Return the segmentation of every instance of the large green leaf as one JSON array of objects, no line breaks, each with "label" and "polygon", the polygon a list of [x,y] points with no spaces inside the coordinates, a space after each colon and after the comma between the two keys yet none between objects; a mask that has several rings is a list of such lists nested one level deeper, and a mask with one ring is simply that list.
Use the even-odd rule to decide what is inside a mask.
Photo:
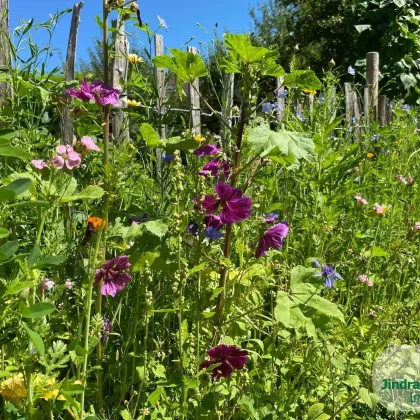
[{"label": "large green leaf", "polygon": [[7,229],[0,227],[0,239],[7,237],[9,235],[9,231]]},{"label": "large green leaf", "polygon": [[29,337],[38,351],[41,356],[45,356],[45,347],[42,339],[40,335],[36,332],[32,330],[24,323],[22,323],[24,328],[26,331]]},{"label": "large green leaf", "polygon": [[17,251],[19,247],[19,243],[16,241],[9,241],[0,247],[0,261],[4,261],[7,260],[13,256]]},{"label": "large green leaf", "polygon": [[39,318],[48,315],[54,311],[55,310],[55,306],[49,303],[43,303],[45,302],[37,303],[36,303],[30,306],[25,306],[21,301],[21,305],[19,307],[19,312],[23,317],[32,319],[35,318]]},{"label": "large green leaf", "polygon": [[144,228],[151,233],[156,236],[160,238],[161,238],[167,233],[168,229],[168,225],[162,220],[153,220],[155,221],[151,221],[143,223]]},{"label": "large green leaf", "polygon": [[278,78],[283,76],[285,75],[285,71],[282,67],[282,66],[276,63],[274,59],[270,57],[271,58],[264,59],[261,64],[260,71],[261,69],[261,75],[264,76],[270,76]]},{"label": "large green leaf", "polygon": [[416,86],[417,82],[417,80],[415,76],[413,74],[409,73],[410,74],[401,74],[400,77],[405,89],[408,90],[413,87]]},{"label": "large green leaf", "polygon": [[0,201],[11,201],[15,199],[15,198],[29,189],[31,185],[31,180],[26,178],[21,178],[23,179],[18,179],[12,182],[4,187],[0,188]]},{"label": "large green leaf", "polygon": [[302,89],[307,90],[319,90],[323,87],[321,82],[312,70],[296,70],[291,73],[285,76],[284,85],[288,87],[297,86]]},{"label": "large green leaf", "polygon": [[296,266],[292,269],[291,274],[291,281],[290,285],[293,291],[299,284],[310,282],[310,280],[313,276],[315,273],[319,272],[319,270],[315,268],[308,268],[301,266]]},{"label": "large green leaf", "polygon": [[35,244],[28,258],[28,268],[31,269],[35,264],[38,260],[41,253],[41,252],[40,248],[38,244]]},{"label": "large green leaf", "polygon": [[79,200],[98,199],[102,197],[104,193],[104,191],[101,187],[94,185],[90,185],[80,192],[68,197],[63,197],[60,201],[63,203]]},{"label": "large green leaf", "polygon": [[29,159],[33,156],[28,153],[18,148],[11,146],[1,146],[0,149],[0,156],[14,157],[22,159]]},{"label": "large green leaf", "polygon": [[8,287],[6,293],[6,295],[13,295],[33,286],[33,282],[32,281],[28,281],[20,282],[18,280],[14,280]]},{"label": "large green leaf", "polygon": [[330,317],[338,318],[342,321],[344,321],[343,315],[336,304],[316,294],[299,295],[293,294],[295,301],[305,305],[306,306],[316,309],[317,311]]},{"label": "large green leaf", "polygon": [[274,311],[274,316],[277,321],[282,323],[286,327],[290,327],[290,311],[291,301],[287,292],[279,291],[276,298],[276,305]]},{"label": "large green leaf", "polygon": [[244,63],[249,64],[255,63],[260,61],[266,56],[272,52],[266,48],[252,45],[249,35],[245,34],[224,34],[225,43],[226,47],[230,53],[235,53]]},{"label": "large green leaf", "polygon": [[321,403],[316,403],[311,406],[308,411],[308,420],[327,420],[331,418],[328,414],[324,413],[324,407],[325,405]]},{"label": "large green leaf", "polygon": [[286,156],[291,156],[297,159],[311,160],[315,152],[312,138],[307,133],[298,133],[286,131],[274,132],[264,125],[263,125],[248,130],[248,141],[251,145],[251,148],[254,153],[267,157]]},{"label": "large green leaf", "polygon": [[171,154],[176,150],[191,150],[197,148],[197,141],[192,138],[186,138],[179,136],[175,136],[177,137],[172,137],[167,139],[163,139],[161,140],[161,144],[162,148],[164,148],[167,153]]},{"label": "large green leaf", "polygon": [[159,139],[159,135],[158,134],[151,125],[147,123],[143,123],[140,127],[140,132],[148,147],[156,147],[160,145],[161,143]]},{"label": "large green leaf", "polygon": [[42,269],[47,267],[58,266],[64,263],[67,259],[67,257],[62,255],[58,255],[54,256],[48,256],[41,259],[36,262],[32,267],[32,268],[37,269]]},{"label": "large green leaf", "polygon": [[4,129],[0,129],[0,146],[4,146],[9,145],[10,141],[16,137],[19,133],[19,132],[13,129],[9,129],[3,128]]}]

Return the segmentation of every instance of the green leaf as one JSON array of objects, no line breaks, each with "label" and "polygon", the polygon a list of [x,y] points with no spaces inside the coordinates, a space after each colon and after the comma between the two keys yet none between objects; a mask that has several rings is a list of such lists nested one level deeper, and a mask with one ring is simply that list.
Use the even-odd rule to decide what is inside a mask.
[{"label": "green leaf", "polygon": [[290,285],[293,291],[299,284],[309,282],[315,273],[319,272],[319,270],[315,268],[308,268],[301,266],[297,266],[292,269],[291,274],[291,281]]},{"label": "green leaf", "polygon": [[285,75],[285,71],[282,67],[282,66],[276,63],[274,59],[270,57],[270,58],[265,59],[262,61],[260,69],[261,69],[261,75],[264,76],[270,76],[279,78]]},{"label": "green leaf", "polygon": [[14,157],[22,159],[28,159],[32,158],[32,155],[18,148],[11,146],[1,146],[0,149],[0,156]]},{"label": "green leaf", "polygon": [[42,339],[40,335],[36,332],[32,330],[23,322],[22,321],[23,326],[31,340],[41,356],[45,356],[45,347]]},{"label": "green leaf", "polygon": [[370,30],[371,29],[371,25],[366,25],[366,24],[364,25],[355,25],[355,27],[359,34],[360,33],[361,33],[367,30]]},{"label": "green leaf", "polygon": [[10,141],[18,136],[19,133],[20,132],[13,129],[12,129],[2,128],[4,129],[0,129],[0,146],[2,146],[9,145]]},{"label": "green leaf", "polygon": [[198,265],[197,265],[190,270],[189,269],[188,276],[189,277],[196,273],[201,271],[206,267],[206,263],[205,262]]},{"label": "green leaf", "polygon": [[28,258],[28,268],[31,269],[38,260],[41,252],[40,248],[38,244],[35,244],[34,248],[32,249],[31,253]]},{"label": "green leaf", "polygon": [[59,255],[55,255],[57,256],[48,256],[43,258],[36,262],[33,266],[34,269],[40,269],[48,267],[57,266],[61,265],[62,264],[67,260],[67,256]]},{"label": "green leaf", "polygon": [[7,260],[13,256],[17,251],[19,247],[19,243],[16,241],[9,241],[0,247],[0,261],[4,261]]},{"label": "green leaf", "polygon": [[7,237],[9,235],[9,231],[7,229],[0,227],[0,239]]},{"label": "green leaf", "polygon": [[307,306],[311,307],[324,314],[330,317],[334,317],[344,321],[344,317],[342,313],[336,304],[332,302],[327,300],[320,296],[315,294],[311,296],[309,295],[303,298],[300,296],[296,299],[298,299]]},{"label": "green leaf", "polygon": [[363,252],[363,255],[367,257],[371,256],[376,257],[382,257],[387,258],[389,257],[389,253],[382,249],[374,245],[372,249],[369,249]]},{"label": "green leaf", "polygon": [[224,40],[226,47],[231,54],[236,54],[244,63],[249,64],[255,63],[260,61],[267,55],[272,53],[271,51],[263,47],[252,46],[250,38],[248,34],[224,34]]},{"label": "green leaf", "polygon": [[290,327],[290,312],[291,302],[288,293],[282,291],[278,291],[276,299],[276,305],[274,311],[274,316],[277,321],[282,323],[286,327]]},{"label": "green leaf", "polygon": [[162,386],[158,386],[148,397],[147,401],[149,402],[152,407],[154,407],[160,398],[161,395],[164,394],[164,389]]},{"label": "green leaf", "polygon": [[19,307],[19,312],[23,317],[32,319],[35,318],[39,318],[48,315],[54,311],[55,311],[55,306],[49,303],[36,303],[28,307],[23,304]]},{"label": "green leaf", "polygon": [[290,74],[286,74],[284,81],[284,85],[288,87],[296,86],[304,90],[319,90],[323,87],[321,82],[312,70],[296,70]]},{"label": "green leaf", "polygon": [[309,408],[308,413],[308,420],[324,420],[331,419],[329,415],[324,413],[324,404],[320,403],[316,403]]},{"label": "green leaf", "polygon": [[154,235],[160,238],[162,238],[168,231],[168,225],[163,222],[163,220],[159,219],[160,220],[156,220],[143,223],[142,226],[148,231]]},{"label": "green leaf", "polygon": [[156,147],[160,145],[161,145],[161,143],[159,139],[159,135],[150,124],[146,123],[142,123],[140,127],[140,132],[148,147]]},{"label": "green leaf", "polygon": [[165,367],[161,364],[159,364],[151,370],[153,371],[153,372],[155,376],[161,378],[166,379]]},{"label": "green leaf", "polygon": [[33,282],[31,281],[26,281],[22,282],[19,282],[10,284],[7,289],[6,294],[7,295],[13,295],[18,293],[25,289],[33,286]]},{"label": "green leaf", "polygon": [[63,203],[79,200],[82,200],[97,199],[101,198],[104,194],[104,190],[100,187],[95,185],[90,185],[81,191],[81,192],[71,196],[67,197],[64,197],[59,201]]},{"label": "green leaf", "polygon": [[308,134],[285,131],[275,132],[271,130],[266,126],[263,125],[258,127],[253,128],[248,131],[248,141],[251,145],[251,149],[255,153],[265,157],[282,156],[292,156],[297,159],[311,160],[315,152],[313,140]]},{"label": "green leaf", "polygon": [[29,189],[31,185],[31,180],[26,178],[22,178],[14,181],[4,187],[0,188],[0,201],[11,201],[15,199],[19,195],[23,193]]},{"label": "green leaf", "polygon": [[161,144],[162,148],[164,148],[167,153],[171,154],[176,150],[191,150],[197,148],[198,144],[193,138],[186,138],[179,136],[175,136],[177,137],[172,137],[167,139],[163,139],[161,140]]},{"label": "green leaf", "polygon": [[133,420],[132,416],[131,415],[128,410],[124,409],[125,410],[120,411],[120,414],[123,420]]},{"label": "green leaf", "polygon": [[417,80],[415,76],[413,74],[409,73],[410,74],[401,74],[400,77],[405,89],[408,90],[413,87],[416,86],[417,82]]},{"label": "green leaf", "polygon": [[369,392],[366,388],[363,387],[359,389],[359,391],[360,401],[369,406],[369,408],[373,408],[374,407],[374,403]]}]

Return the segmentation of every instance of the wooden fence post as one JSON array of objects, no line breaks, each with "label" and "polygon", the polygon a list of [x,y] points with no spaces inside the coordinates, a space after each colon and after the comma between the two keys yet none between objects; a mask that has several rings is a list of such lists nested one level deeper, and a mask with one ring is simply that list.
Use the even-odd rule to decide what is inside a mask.
[{"label": "wooden fence post", "polygon": [[360,124],[361,104],[356,92],[352,91],[353,97],[353,113],[355,120],[355,135],[357,140],[360,140],[360,135],[361,133]]},{"label": "wooden fence post", "polygon": [[[0,72],[4,72],[9,73],[12,65],[11,54],[8,38],[10,34],[9,25],[9,0],[0,0],[0,44]],[[0,85],[0,106],[9,97],[13,96],[12,85],[8,82],[2,82]]]},{"label": "wooden fence post", "polygon": [[[64,78],[67,82],[75,79],[75,66],[76,60],[77,40],[78,30],[80,22],[80,15],[84,2],[76,3],[73,8],[71,24],[64,73]],[[70,145],[73,143],[74,132],[73,127],[73,120],[70,114],[70,107],[74,102],[73,98],[69,98],[66,100],[67,104],[62,109],[61,120],[60,118],[61,140],[61,144]]]},{"label": "wooden fence post", "polygon": [[368,124],[370,117],[370,104],[369,89],[366,85],[363,92],[364,94],[363,99],[364,97],[364,104],[363,102],[364,107],[363,107],[366,124]]},{"label": "wooden fence post", "polygon": [[[157,106],[158,112],[163,116],[166,112],[166,107],[164,106],[165,94],[165,70],[161,68],[155,68],[155,72],[157,92],[158,96],[157,101]],[[154,38],[155,52],[155,56],[159,56],[164,54],[163,36],[156,34]],[[157,171],[159,175],[162,162],[162,153],[161,149],[157,148],[156,150],[157,166]],[[161,124],[160,131],[160,136],[162,139],[166,138],[166,126]]]},{"label": "wooden fence post", "polygon": [[285,102],[284,91],[285,93],[285,87],[283,86],[284,78],[285,77],[281,77],[276,79],[276,92],[278,108],[277,113],[277,118],[279,122],[283,121],[284,116]]},{"label": "wooden fence post", "polygon": [[354,97],[351,83],[345,83],[344,88],[345,86],[345,103],[346,113],[347,127],[350,128],[352,124],[352,118],[354,114]]},{"label": "wooden fence post", "polygon": [[[227,123],[228,127],[232,127],[232,120],[231,116],[233,104],[234,88],[234,73],[223,74],[223,88],[222,103],[223,107],[222,114],[222,118],[224,118]],[[223,123],[221,123],[220,130],[220,134],[222,139],[223,149],[227,151],[227,142],[230,137],[230,132]]]},{"label": "wooden fence post", "polygon": [[121,84],[121,79],[126,83],[128,78],[129,62],[127,58],[129,51],[129,44],[125,32],[125,25],[123,20],[112,20],[112,27],[118,29],[118,32],[115,32],[114,55],[111,66],[112,87],[119,90],[120,92],[119,104],[112,108],[112,131],[114,139],[116,143],[127,141],[129,140],[129,127],[127,115],[121,109],[127,106],[127,93]]},{"label": "wooden fence post", "polygon": [[366,78],[369,90],[369,95],[370,101],[372,108],[373,113],[373,117],[375,120],[378,119],[378,103],[379,81],[379,53],[375,52],[368,52],[366,58]]},{"label": "wooden fence post", "polygon": [[386,96],[385,95],[381,95],[379,96],[378,109],[378,116],[380,124],[382,127],[386,125],[387,125],[388,121],[387,120],[387,103],[388,101]]},{"label": "wooden fence post", "polygon": [[[192,85],[190,83],[188,86],[189,96],[191,111],[191,125],[193,130],[197,135],[201,135],[201,110],[200,106],[199,85],[199,79],[197,78]],[[187,51],[194,54],[198,54],[198,50],[196,47],[188,46]]]}]

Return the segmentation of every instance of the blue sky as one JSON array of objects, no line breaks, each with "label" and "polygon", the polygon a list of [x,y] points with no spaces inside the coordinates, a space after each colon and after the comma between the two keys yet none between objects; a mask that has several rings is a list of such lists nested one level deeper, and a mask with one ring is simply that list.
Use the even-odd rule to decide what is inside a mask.
[{"label": "blue sky", "polygon": [[[259,0],[206,0],[202,1],[192,0],[138,0],[143,21],[149,24],[150,28],[154,31],[158,26],[157,14],[165,19],[169,27],[166,32],[162,27],[159,31],[164,37],[165,47],[174,48],[179,48],[194,35],[194,40],[188,44],[200,48],[199,41],[208,43],[213,35],[213,27],[217,23],[220,36],[227,28],[232,33],[244,32],[249,30],[252,22],[248,12],[249,7],[257,4]],[[29,20],[34,17],[35,23],[41,23],[49,20],[49,15],[61,10],[72,7],[79,0],[10,0],[10,25],[12,29],[20,24],[19,19]],[[102,13],[102,0],[85,0],[81,15],[77,56],[78,60],[87,57],[87,48],[93,44],[95,38],[100,37],[100,31],[95,21],[95,16]],[[71,14],[67,14],[59,23],[54,36],[52,44],[55,51],[48,66],[59,65],[65,58],[71,18]],[[39,29],[34,34],[35,42],[42,45],[46,42],[47,37],[45,29]],[[143,32],[133,28],[134,32],[139,36],[141,41],[148,42]],[[205,28],[207,33],[198,27],[197,22]]]}]

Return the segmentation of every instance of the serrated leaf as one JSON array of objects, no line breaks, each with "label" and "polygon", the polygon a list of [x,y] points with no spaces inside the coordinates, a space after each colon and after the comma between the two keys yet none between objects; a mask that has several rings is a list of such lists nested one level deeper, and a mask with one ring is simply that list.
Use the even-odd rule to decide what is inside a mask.
[{"label": "serrated leaf", "polygon": [[322,84],[316,75],[312,70],[295,70],[290,74],[286,74],[283,85],[289,87],[296,86],[304,90],[309,90],[313,91],[322,89]]},{"label": "serrated leaf", "polygon": [[104,194],[104,190],[100,187],[95,185],[90,185],[81,191],[81,192],[71,196],[65,197],[64,197],[59,201],[63,203],[79,200],[97,199],[101,198]]},{"label": "serrated leaf", "polygon": [[153,372],[156,377],[166,379],[166,372],[165,368],[162,364],[158,364],[157,366],[152,369]]},{"label": "serrated leaf", "polygon": [[161,238],[167,234],[168,230],[168,226],[163,220],[159,219],[160,220],[156,220],[143,223],[142,226],[148,231],[154,235],[160,238]]},{"label": "serrated leaf", "polygon": [[40,335],[36,332],[32,330],[23,322],[22,321],[23,326],[31,340],[41,356],[45,356],[45,347],[42,339]]},{"label": "serrated leaf", "polygon": [[140,127],[140,132],[148,147],[156,147],[160,145],[161,145],[161,141],[159,139],[159,135],[155,129],[149,124],[147,123],[143,123]]},{"label": "serrated leaf", "polygon": [[179,136],[175,136],[177,137],[172,137],[167,139],[163,139],[161,140],[161,144],[162,148],[164,148],[167,153],[171,154],[176,150],[191,150],[197,148],[197,141],[192,138],[186,138]]},{"label": "serrated leaf", "polygon": [[324,413],[324,407],[325,405],[321,403],[316,403],[311,406],[308,411],[308,420],[326,420],[331,418],[328,414]]},{"label": "serrated leaf", "polygon": [[359,391],[360,401],[369,406],[369,408],[373,408],[373,404],[369,391],[365,388],[363,387],[359,389]]},{"label": "serrated leaf", "polygon": [[360,378],[356,375],[349,375],[343,382],[348,385],[354,388],[359,388],[360,384]]},{"label": "serrated leaf", "polygon": [[274,316],[277,321],[282,323],[286,327],[290,327],[290,314],[291,302],[288,293],[282,291],[278,291],[276,299],[276,305],[274,311]]},{"label": "serrated leaf", "polygon": [[262,60],[266,56],[272,52],[266,48],[252,45],[249,35],[245,34],[224,34],[224,40],[226,47],[230,53],[236,54],[244,63],[250,64],[255,63]]},{"label": "serrated leaf", "polygon": [[290,285],[293,291],[299,284],[309,282],[315,273],[319,272],[319,270],[314,268],[309,268],[301,266],[296,266],[292,269],[291,274],[291,280]]},{"label": "serrated leaf", "polygon": [[266,126],[263,125],[258,127],[253,128],[248,131],[248,141],[251,145],[252,152],[264,157],[291,156],[297,159],[311,160],[313,158],[315,151],[315,147],[312,139],[308,134],[285,131],[275,132],[271,130]]},{"label": "serrated leaf", "polygon": [[121,411],[120,410],[120,414],[123,420],[133,420],[132,416],[131,415],[128,411],[128,410],[125,409]]},{"label": "serrated leaf", "polygon": [[336,304],[327,300],[320,296],[315,294],[311,295],[311,294],[295,296],[297,300],[299,300],[301,304],[306,304],[304,305],[315,309],[320,312],[330,317],[334,317],[344,321],[344,317],[342,313]]},{"label": "serrated leaf", "polygon": [[407,74],[401,74],[400,77],[405,89],[408,90],[413,87],[416,86],[417,82],[417,80],[415,76],[411,73]]},{"label": "serrated leaf", "polygon": [[55,306],[49,303],[45,303],[44,302],[40,303],[36,303],[28,307],[23,304],[19,306],[19,312],[23,317],[32,319],[34,318],[38,318],[49,315],[51,313],[55,310]]}]

